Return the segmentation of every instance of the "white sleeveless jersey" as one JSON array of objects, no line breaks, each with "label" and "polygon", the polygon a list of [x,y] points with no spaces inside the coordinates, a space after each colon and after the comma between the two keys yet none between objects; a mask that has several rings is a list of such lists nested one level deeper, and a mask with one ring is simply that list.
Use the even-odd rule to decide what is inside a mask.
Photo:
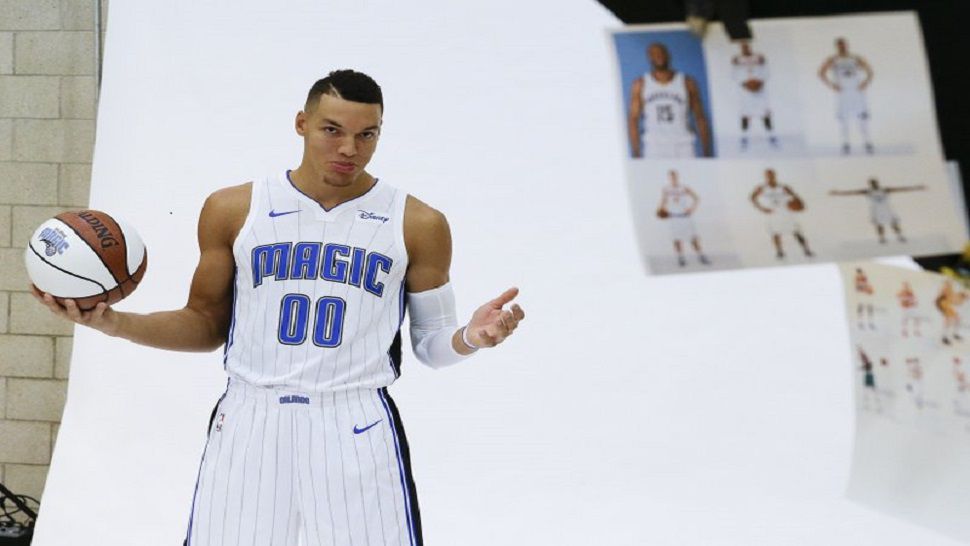
[{"label": "white sleeveless jersey", "polygon": [[888,205],[888,200],[889,196],[887,191],[883,188],[875,189],[866,189],[866,196],[870,201],[870,205],[873,207],[879,207]]},{"label": "white sleeveless jersey", "polygon": [[663,190],[663,194],[666,211],[672,216],[686,216],[693,203],[693,198],[686,187],[682,186],[675,187],[665,186]]},{"label": "white sleeveless jersey", "polygon": [[736,82],[741,83],[751,80],[766,81],[768,74],[765,58],[759,54],[752,54],[750,55],[738,55],[734,57],[732,62],[733,68],[733,75]]},{"label": "white sleeveless jersey", "polygon": [[250,211],[233,247],[236,265],[232,321],[225,348],[225,368],[230,377],[256,386],[279,387],[310,393],[388,386],[399,376],[399,364],[390,357],[390,349],[405,314],[403,284],[408,260],[402,232],[406,193],[379,181],[365,194],[328,210],[295,188],[287,172],[253,182]]},{"label": "white sleeveless jersey", "polygon": [[864,80],[865,74],[862,65],[856,57],[852,56],[836,56],[832,66],[833,78],[834,83],[840,86],[843,92],[848,91],[856,91]]},{"label": "white sleeveless jersey", "polygon": [[791,200],[791,196],[780,184],[774,187],[769,186],[766,184],[762,186],[762,191],[760,195],[760,200],[765,207],[774,211],[788,211],[787,206]]},{"label": "white sleeveless jersey", "polygon": [[648,140],[659,138],[667,140],[691,140],[692,134],[688,125],[688,96],[684,74],[678,71],[669,82],[661,83],[654,79],[652,73],[645,73],[641,93],[645,119],[644,124],[645,135]]}]

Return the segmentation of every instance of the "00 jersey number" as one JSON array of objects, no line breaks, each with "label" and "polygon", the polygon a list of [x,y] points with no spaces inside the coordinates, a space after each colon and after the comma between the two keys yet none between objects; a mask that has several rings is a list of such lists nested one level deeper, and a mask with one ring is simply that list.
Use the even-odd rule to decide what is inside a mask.
[{"label": "00 jersey number", "polygon": [[308,295],[291,293],[284,296],[281,301],[278,337],[280,343],[288,345],[300,345],[305,343],[312,323],[312,341],[314,345],[326,348],[338,347],[342,341],[343,328],[346,309],[346,302],[341,298],[333,296],[325,296],[318,299],[311,319],[311,299]]}]

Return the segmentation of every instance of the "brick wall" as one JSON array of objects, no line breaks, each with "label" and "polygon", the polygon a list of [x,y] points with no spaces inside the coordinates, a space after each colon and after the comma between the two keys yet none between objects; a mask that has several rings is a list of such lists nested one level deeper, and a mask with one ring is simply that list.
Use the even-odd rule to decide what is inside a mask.
[{"label": "brick wall", "polygon": [[87,206],[95,128],[95,87],[94,26],[95,0],[0,0],[0,481],[13,491],[40,499],[65,400],[73,327],[55,318],[30,297],[22,249],[37,224],[60,211]]}]

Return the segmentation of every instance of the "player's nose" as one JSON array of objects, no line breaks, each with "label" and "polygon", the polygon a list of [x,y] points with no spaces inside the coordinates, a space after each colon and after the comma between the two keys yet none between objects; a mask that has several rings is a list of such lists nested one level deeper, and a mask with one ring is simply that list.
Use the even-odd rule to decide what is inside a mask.
[{"label": "player's nose", "polygon": [[347,157],[352,157],[356,155],[357,151],[356,146],[356,142],[352,135],[348,138],[345,138],[338,149],[339,153]]}]

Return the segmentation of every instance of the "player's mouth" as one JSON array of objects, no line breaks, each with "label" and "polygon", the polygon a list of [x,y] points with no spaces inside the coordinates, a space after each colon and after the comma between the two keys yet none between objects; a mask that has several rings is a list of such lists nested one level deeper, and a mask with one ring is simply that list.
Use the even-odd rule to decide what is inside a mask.
[{"label": "player's mouth", "polygon": [[331,165],[334,170],[342,174],[347,174],[351,173],[356,169],[356,165],[351,162],[331,162]]}]

